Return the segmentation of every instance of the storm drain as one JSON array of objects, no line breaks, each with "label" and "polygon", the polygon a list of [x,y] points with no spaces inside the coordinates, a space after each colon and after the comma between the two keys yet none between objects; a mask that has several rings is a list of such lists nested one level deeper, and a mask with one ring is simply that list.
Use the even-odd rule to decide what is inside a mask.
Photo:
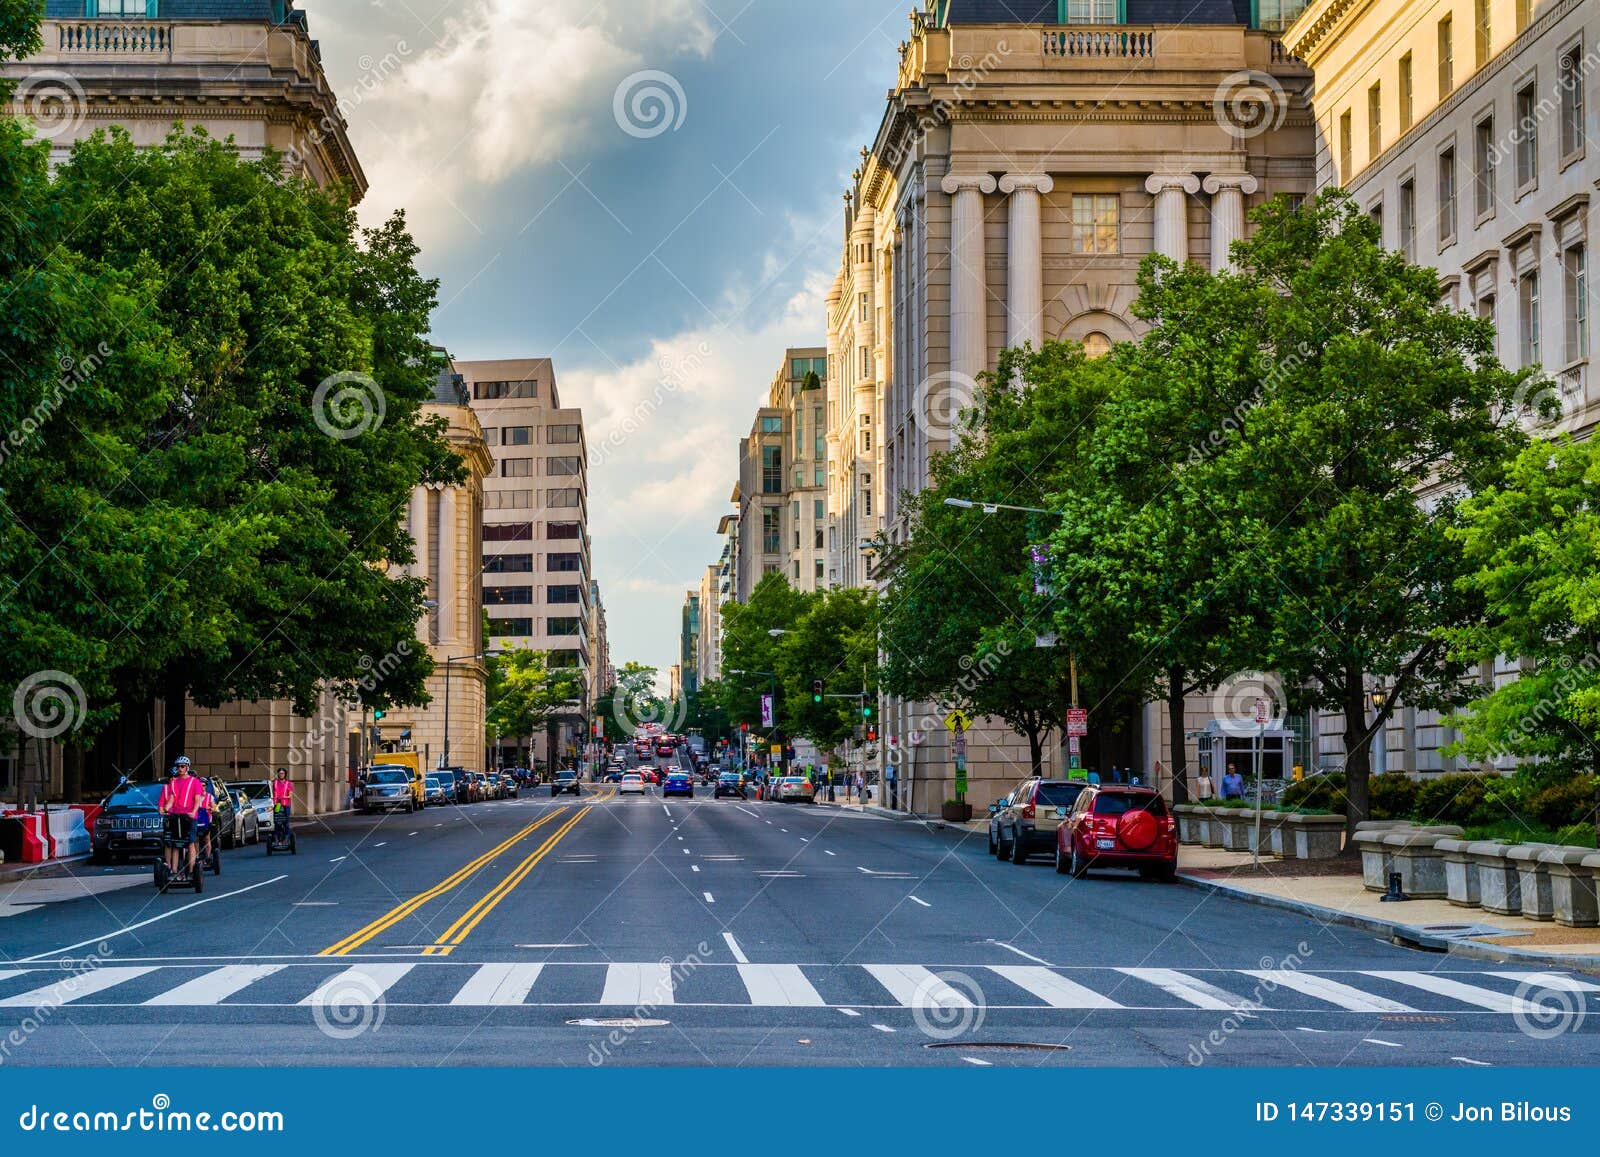
[{"label": "storm drain", "polygon": [[925,1044],[924,1048],[936,1050],[952,1049],[964,1052],[980,1050],[985,1051],[1071,1051],[1072,1046],[1061,1044],[1052,1044],[1029,1042],[968,1042],[950,1041]]},{"label": "storm drain", "polygon": [[567,1020],[566,1024],[574,1027],[597,1028],[635,1029],[666,1026],[671,1022],[663,1019],[641,1018],[577,1018]]}]

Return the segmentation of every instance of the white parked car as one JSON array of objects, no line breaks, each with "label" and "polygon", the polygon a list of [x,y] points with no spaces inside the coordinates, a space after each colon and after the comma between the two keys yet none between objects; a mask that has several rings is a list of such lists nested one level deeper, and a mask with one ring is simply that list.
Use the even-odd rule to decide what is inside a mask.
[{"label": "white parked car", "polygon": [[642,776],[636,773],[628,773],[622,777],[619,787],[619,794],[624,793],[645,794],[645,786]]}]

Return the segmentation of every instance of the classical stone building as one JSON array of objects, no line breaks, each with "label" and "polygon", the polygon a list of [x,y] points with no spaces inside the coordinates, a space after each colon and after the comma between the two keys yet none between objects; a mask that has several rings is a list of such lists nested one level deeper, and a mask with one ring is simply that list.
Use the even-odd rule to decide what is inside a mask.
[{"label": "classical stone building", "polygon": [[714,565],[705,568],[698,591],[699,627],[697,642],[696,669],[701,685],[719,679],[721,675],[721,602],[719,568]]},{"label": "classical stone building", "polygon": [[[829,302],[832,516],[840,530],[836,560],[842,582],[876,582],[859,547],[880,520],[891,541],[906,533],[897,497],[927,484],[930,457],[946,447],[979,378],[1007,345],[1071,338],[1095,353],[1140,332],[1132,312],[1138,263],[1152,251],[1218,268],[1244,229],[1247,209],[1278,193],[1303,196],[1315,187],[1313,126],[1304,96],[1310,74],[1263,23],[1259,6],[1218,0],[1176,5],[1160,0],[1045,2],[1033,0],[933,0],[915,13],[881,125],[847,194],[845,251]],[[953,791],[954,764],[938,704],[882,703],[887,759],[898,778],[900,805],[918,811],[935,810]],[[987,720],[968,737],[969,801],[983,807],[1028,772],[1025,741]],[[1149,767],[1166,750],[1161,711],[1155,706],[1123,725],[1124,747],[1107,761]],[[1287,12],[1268,4],[1267,22],[1280,25]]]},{"label": "classical stone building", "polygon": [[[1383,7],[1338,0],[1314,0],[1285,33],[1285,46],[1313,69],[1318,183],[1345,187],[1382,225],[1385,243],[1442,273],[1448,303],[1494,321],[1499,337],[1498,355],[1509,367],[1541,367],[1549,381],[1541,392],[1560,400],[1561,417],[1549,422],[1526,415],[1537,432],[1588,435],[1600,414],[1600,386],[1589,363],[1597,356],[1588,255],[1600,244],[1600,215],[1590,205],[1600,181],[1596,73],[1600,71],[1600,5],[1587,0],[1414,0]],[[1374,754],[1375,767],[1424,774],[1458,769],[1442,750],[1455,736],[1436,712],[1400,704]],[[1333,767],[1343,761],[1342,716],[1322,713],[1310,721],[1316,764]],[[1479,673],[1487,687],[1515,677],[1519,664],[1503,658],[1497,669]]]},{"label": "classical stone building", "polygon": [[368,184],[348,137],[338,98],[327,83],[317,42],[311,38],[305,13],[288,0],[46,0],[42,51],[29,59],[0,66],[0,72],[21,82],[6,112],[35,120],[40,136],[50,140],[56,161],[64,159],[74,142],[113,124],[126,129],[137,144],[154,145],[166,138],[175,123],[201,127],[218,139],[234,138],[245,157],[258,157],[269,147],[287,156],[292,169],[321,185],[342,184],[358,202]]}]

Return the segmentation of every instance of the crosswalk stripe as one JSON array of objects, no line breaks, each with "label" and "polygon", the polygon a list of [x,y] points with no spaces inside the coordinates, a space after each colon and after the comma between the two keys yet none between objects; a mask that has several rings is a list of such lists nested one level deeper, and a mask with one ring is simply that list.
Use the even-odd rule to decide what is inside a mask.
[{"label": "crosswalk stripe", "polygon": [[669,1004],[674,1003],[672,965],[665,963],[648,964],[608,964],[604,989],[598,1004],[632,1006]]},{"label": "crosswalk stripe", "polygon": [[798,966],[790,964],[756,964],[743,963],[736,966],[753,1006],[790,1006],[823,1007],[826,1003]]},{"label": "crosswalk stripe", "polygon": [[1372,1013],[1411,1013],[1417,1010],[1400,1002],[1377,996],[1329,979],[1293,970],[1245,970],[1245,975],[1286,988],[1292,989],[1350,1011]]},{"label": "crosswalk stripe", "polygon": [[904,965],[864,965],[865,970],[883,986],[900,1005],[907,1007],[938,1008],[953,1008],[972,1007],[972,1002],[964,995],[924,967]]},{"label": "crosswalk stripe", "polygon": [[453,1006],[488,1006],[521,1005],[531,991],[543,968],[543,964],[517,964],[491,963],[480,966],[469,980],[451,1000]]},{"label": "crosswalk stripe", "polygon": [[1134,978],[1154,985],[1171,995],[1198,1008],[1217,1011],[1237,1011],[1249,1006],[1244,998],[1175,970],[1151,968],[1120,968],[1116,970]]},{"label": "crosswalk stripe", "polygon": [[1364,975],[1386,980],[1447,997],[1460,1002],[1500,1013],[1530,1012],[1536,1007],[1525,1000],[1430,973],[1387,971],[1365,971]]},{"label": "crosswalk stripe", "polygon": [[1499,978],[1536,985],[1548,989],[1568,992],[1585,993],[1600,993],[1600,985],[1557,973],[1538,973],[1495,972],[1487,974]]},{"label": "crosswalk stripe", "polygon": [[30,970],[5,969],[7,970],[0,970],[0,981],[8,980],[20,976],[27,975]]},{"label": "crosswalk stripe", "polygon": [[1051,1008],[1116,1009],[1123,1006],[1104,995],[1067,979],[1045,967],[1004,965],[989,966],[989,970],[1046,1002]]},{"label": "crosswalk stripe", "polygon": [[0,1007],[51,1007],[79,1000],[154,971],[151,966],[134,967],[104,967],[91,971],[67,974],[52,984],[0,1000]]},{"label": "crosswalk stripe", "polygon": [[237,965],[218,968],[150,999],[144,1003],[151,1006],[214,1006],[252,984],[282,970],[285,965]]},{"label": "crosswalk stripe", "polygon": [[414,968],[414,964],[369,964],[346,969],[327,980],[312,993],[298,1003],[303,1006],[353,1004],[368,1000],[375,1001]]}]

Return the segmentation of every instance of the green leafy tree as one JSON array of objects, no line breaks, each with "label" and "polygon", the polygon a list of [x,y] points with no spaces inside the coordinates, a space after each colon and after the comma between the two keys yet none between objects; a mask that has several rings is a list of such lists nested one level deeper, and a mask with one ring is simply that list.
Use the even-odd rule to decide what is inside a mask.
[{"label": "green leafy tree", "polygon": [[[860,700],[828,697],[866,692],[866,704],[875,706],[878,684],[876,593],[858,588],[834,588],[811,597],[796,624],[780,637],[772,651],[786,709],[784,728],[789,734],[809,739],[826,753],[840,746],[866,724]],[[823,682],[823,700],[814,702],[814,683]]]},{"label": "green leafy tree", "polygon": [[582,700],[584,687],[580,670],[572,666],[551,666],[551,653],[518,647],[504,654],[488,657],[487,734],[521,738],[551,733],[562,719],[571,717]]},{"label": "green leafy tree", "polygon": [[[734,723],[748,723],[754,733],[761,722],[760,697],[771,692],[773,680],[767,671],[783,678],[778,666],[781,636],[773,636],[772,631],[788,631],[797,625],[816,597],[794,589],[780,572],[764,575],[745,604],[730,603],[723,611],[723,697],[721,703]],[[790,702],[780,694],[777,717],[781,729],[788,728]]]}]

